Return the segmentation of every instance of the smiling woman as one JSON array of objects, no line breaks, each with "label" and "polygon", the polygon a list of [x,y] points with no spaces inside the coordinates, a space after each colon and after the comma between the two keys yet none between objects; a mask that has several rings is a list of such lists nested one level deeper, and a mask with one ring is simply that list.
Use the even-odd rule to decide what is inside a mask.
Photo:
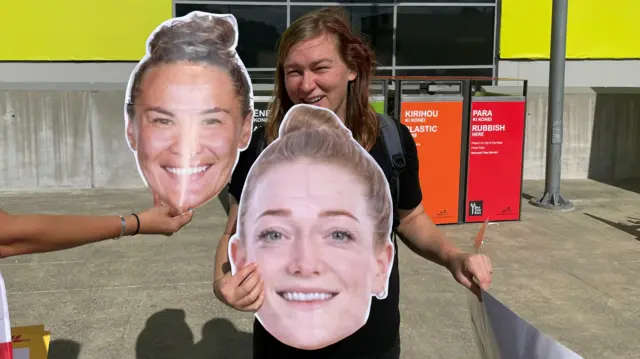
[{"label": "smiling woman", "polygon": [[248,146],[251,136],[253,117],[253,95],[250,77],[235,50],[238,36],[236,19],[231,15],[218,15],[199,12],[193,12],[185,16],[169,20],[160,25],[150,36],[147,43],[147,53],[131,74],[125,102],[125,119],[126,139],[136,158],[139,172],[145,183],[165,203],[181,210],[196,208],[208,202],[220,193],[229,180],[238,158],[238,154]]},{"label": "smiling woman", "polygon": [[385,298],[394,256],[394,247],[390,239],[392,220],[392,202],[388,183],[384,174],[372,157],[354,140],[350,132],[333,112],[316,106],[301,104],[291,107],[281,125],[279,137],[263,151],[249,172],[239,205],[238,228],[229,245],[229,255],[233,273],[254,262],[258,264],[264,284],[264,303],[255,314],[266,330],[283,343],[299,349],[314,350],[333,344],[351,335],[367,323],[372,297]]}]

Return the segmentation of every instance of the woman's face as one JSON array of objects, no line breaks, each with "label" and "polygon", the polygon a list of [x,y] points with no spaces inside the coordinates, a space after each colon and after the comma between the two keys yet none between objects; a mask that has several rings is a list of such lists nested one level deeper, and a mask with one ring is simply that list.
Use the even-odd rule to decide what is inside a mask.
[{"label": "woman's face", "polygon": [[140,95],[135,104],[135,119],[130,120],[127,129],[128,139],[137,156],[138,164],[149,186],[165,203],[185,209],[198,207],[218,195],[227,182],[236,163],[239,150],[246,148],[251,134],[251,115],[242,118],[241,99],[236,96],[230,76],[217,67],[183,62],[156,66],[150,69],[142,79]]},{"label": "woman's face", "polygon": [[231,257],[235,267],[240,268],[251,262],[257,262],[264,282],[265,300],[257,315],[264,327],[281,342],[294,347],[311,350],[321,348],[346,338],[364,325],[368,317],[372,295],[378,295],[386,291],[389,270],[393,260],[393,246],[390,240],[376,244],[375,224],[369,214],[369,201],[359,179],[341,167],[327,164],[300,161],[293,163],[279,165],[264,174],[253,191],[251,202],[244,220],[241,245],[236,236],[231,245]]},{"label": "woman's face", "polygon": [[343,122],[346,115],[347,91],[348,83],[356,78],[357,73],[350,70],[341,58],[334,37],[327,35],[322,35],[299,43],[293,46],[287,55],[283,63],[286,92],[294,104],[306,103],[332,110]]}]

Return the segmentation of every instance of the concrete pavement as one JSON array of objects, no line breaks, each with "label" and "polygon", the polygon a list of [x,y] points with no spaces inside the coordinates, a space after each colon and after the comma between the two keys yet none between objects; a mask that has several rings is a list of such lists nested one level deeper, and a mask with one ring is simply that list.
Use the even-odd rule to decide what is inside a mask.
[{"label": "concrete pavement", "polygon": [[[0,265],[7,286],[12,325],[44,324],[52,333],[51,358],[79,359],[166,358],[250,358],[252,314],[234,312],[220,304],[213,296],[211,282],[214,250],[226,219],[220,203],[213,201],[196,212],[192,223],[172,237],[146,236],[103,242],[64,251],[2,259]],[[640,194],[587,180],[563,181],[562,193],[576,203],[576,211],[562,213],[550,212],[524,204],[522,221],[492,224],[487,231],[484,251],[492,257],[495,270],[490,293],[536,327],[586,358],[628,359],[638,357],[640,345]],[[412,359],[434,358],[465,359],[478,357],[471,330],[466,292],[445,270],[419,258],[402,245],[400,254],[403,358]],[[152,203],[151,198],[141,190],[55,190],[0,192],[0,208],[17,213],[119,214],[141,209]],[[479,223],[441,227],[457,244],[469,250]],[[540,196],[544,186],[543,181],[525,181],[524,195]]]}]

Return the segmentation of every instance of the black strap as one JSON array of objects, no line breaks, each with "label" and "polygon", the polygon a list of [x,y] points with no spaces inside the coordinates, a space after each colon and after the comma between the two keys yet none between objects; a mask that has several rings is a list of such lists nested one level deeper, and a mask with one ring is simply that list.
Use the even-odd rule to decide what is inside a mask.
[{"label": "black strap", "polygon": [[394,171],[401,172],[404,168],[406,164],[403,149],[403,145],[398,126],[393,119],[386,115],[378,114],[380,121],[380,128],[388,154],[390,158],[391,166]]},{"label": "black strap", "polygon": [[397,209],[400,194],[399,177],[406,165],[403,149],[403,145],[402,140],[398,126],[395,120],[386,115],[377,113],[377,116],[379,120],[382,139],[391,165],[390,177],[388,179],[393,200],[394,212],[394,217],[393,232],[395,232],[395,228],[399,225],[399,215]]}]

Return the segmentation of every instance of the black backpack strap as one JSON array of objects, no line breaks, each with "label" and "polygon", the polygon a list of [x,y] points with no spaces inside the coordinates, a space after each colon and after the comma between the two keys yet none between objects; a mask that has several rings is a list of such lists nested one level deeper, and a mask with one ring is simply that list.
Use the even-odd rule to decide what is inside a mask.
[{"label": "black backpack strap", "polygon": [[386,115],[377,113],[377,116],[379,120],[381,135],[387,153],[389,157],[391,168],[391,173],[389,181],[394,207],[394,223],[393,227],[395,233],[395,229],[399,224],[399,218],[397,208],[399,200],[400,189],[399,186],[399,177],[406,165],[402,140],[398,126],[395,120]]}]

